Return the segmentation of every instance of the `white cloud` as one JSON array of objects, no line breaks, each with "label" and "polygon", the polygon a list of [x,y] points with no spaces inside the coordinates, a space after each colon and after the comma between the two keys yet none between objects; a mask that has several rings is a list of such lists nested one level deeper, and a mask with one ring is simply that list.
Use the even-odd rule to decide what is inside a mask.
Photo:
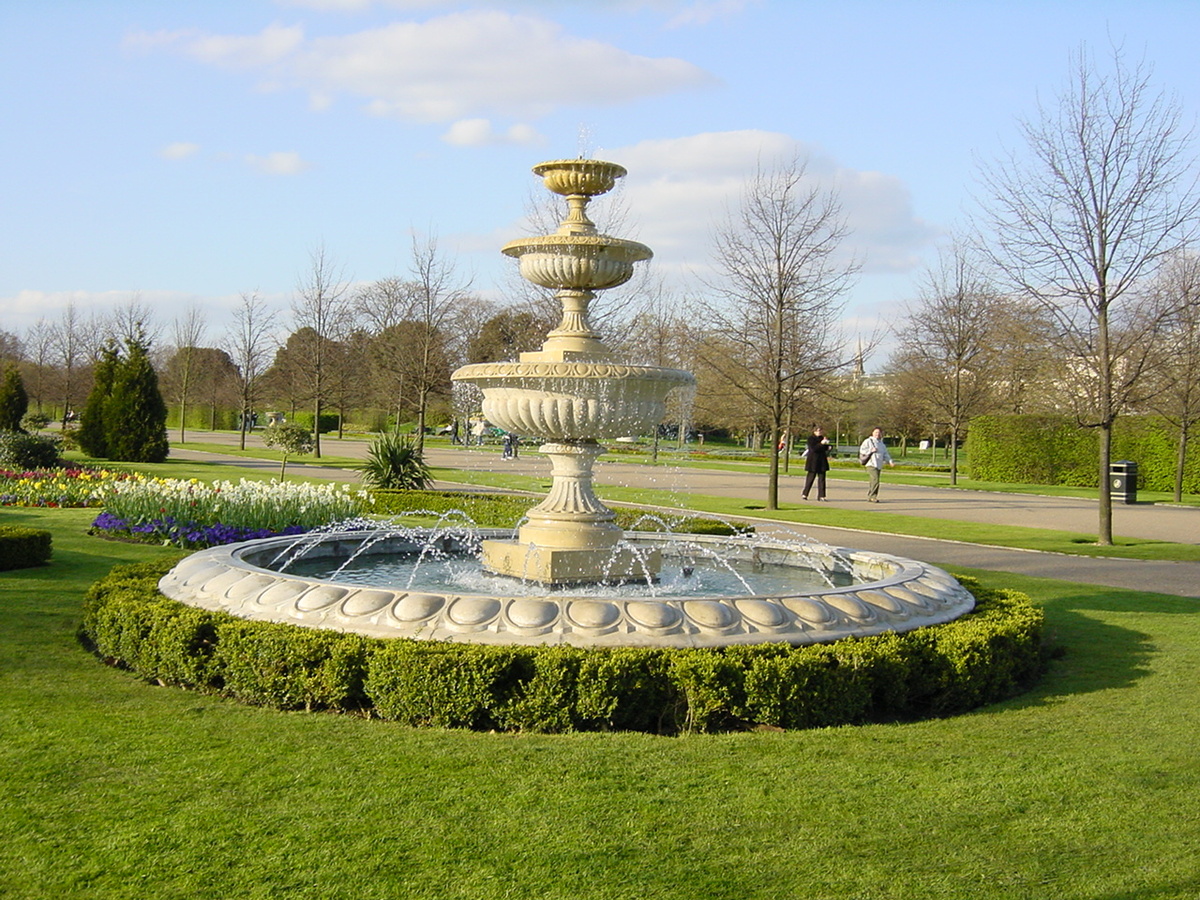
[{"label": "white cloud", "polygon": [[505,144],[525,146],[532,146],[544,143],[545,139],[532,126],[521,124],[514,125],[502,132],[498,132],[494,129],[490,120],[483,118],[457,120],[442,136],[442,140],[454,146],[483,146]]},{"label": "white cloud", "polygon": [[738,14],[749,5],[760,2],[760,0],[697,0],[697,2],[685,4],[683,9],[671,18],[667,24],[668,28],[689,25],[706,25],[719,18],[724,18]]},{"label": "white cloud", "polygon": [[160,151],[160,156],[166,159],[173,160],[179,160],[192,156],[198,152],[200,148],[197,144],[189,142],[176,142],[168,145]]},{"label": "white cloud", "polygon": [[247,154],[243,159],[248,165],[265,174],[274,175],[294,175],[299,174],[311,168],[311,164],[303,160],[298,153],[291,151],[287,152],[272,152],[265,156]]},{"label": "white cloud", "polygon": [[370,114],[431,122],[445,122],[488,114],[529,120],[565,107],[624,104],[646,97],[711,86],[716,79],[695,65],[680,59],[641,57],[604,42],[571,36],[549,19],[480,10],[447,15],[420,22],[400,22],[343,36],[306,38],[300,26],[273,25],[256,35],[216,35],[193,32],[166,32],[130,35],[125,44],[140,49],[170,49],[212,66],[257,71],[263,86],[295,87],[310,92],[314,108],[324,108],[338,94],[361,98]]},{"label": "white cloud", "polygon": [[651,245],[659,265],[671,269],[710,256],[714,230],[737,205],[745,185],[760,166],[764,168],[796,158],[807,161],[808,177],[836,189],[851,233],[846,248],[865,262],[864,273],[906,272],[912,269],[939,232],[913,214],[910,192],[898,178],[875,172],[864,172],[845,167],[817,148],[780,133],[749,130],[700,134],[682,138],[645,142],[596,154],[625,166],[631,172],[626,181],[624,203],[639,223],[637,239]]},{"label": "white cloud", "polygon": [[127,45],[149,49],[157,47],[178,47],[188,56],[201,62],[226,68],[253,69],[278,63],[295,54],[305,41],[302,26],[289,26],[273,23],[255,35],[215,35],[192,30],[161,32],[149,35],[133,35],[126,41]]}]

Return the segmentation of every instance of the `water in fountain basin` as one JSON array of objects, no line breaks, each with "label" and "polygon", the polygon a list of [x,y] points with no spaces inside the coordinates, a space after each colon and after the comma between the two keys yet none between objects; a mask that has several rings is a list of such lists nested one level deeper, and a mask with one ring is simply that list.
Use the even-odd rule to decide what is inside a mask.
[{"label": "water in fountain basin", "polygon": [[[296,576],[346,584],[471,595],[539,596],[550,592],[575,596],[636,598],[705,597],[803,593],[854,584],[849,561],[834,556],[836,568],[831,571],[800,534],[785,542],[773,541],[775,548],[786,547],[787,564],[761,560],[757,552],[745,554],[745,548],[754,544],[750,537],[735,537],[717,542],[689,540],[687,535],[672,534],[664,517],[648,513],[638,520],[639,528],[652,524],[664,534],[662,571],[657,579],[626,581],[619,585],[600,584],[550,589],[544,585],[485,572],[477,557],[481,531],[461,509],[447,512],[414,511],[383,522],[363,519],[348,520],[299,537],[284,550],[258,562],[262,567]],[[617,545],[641,555],[657,544],[648,534]],[[346,538],[335,553],[329,553],[329,535]],[[425,521],[436,519],[435,526],[406,523]]]},{"label": "water in fountain basin", "polygon": [[[657,582],[628,582],[618,586],[597,584],[555,590],[575,596],[635,598],[704,597],[722,597],[752,594],[790,594],[827,589],[831,584],[850,585],[853,579],[846,573],[827,577],[817,570],[788,565],[764,564],[746,560],[717,560],[712,558],[667,555]],[[288,568],[290,574],[347,584],[484,596],[536,596],[548,593],[546,586],[484,572],[477,559],[468,553],[386,555],[363,553],[350,560],[303,559]]]}]

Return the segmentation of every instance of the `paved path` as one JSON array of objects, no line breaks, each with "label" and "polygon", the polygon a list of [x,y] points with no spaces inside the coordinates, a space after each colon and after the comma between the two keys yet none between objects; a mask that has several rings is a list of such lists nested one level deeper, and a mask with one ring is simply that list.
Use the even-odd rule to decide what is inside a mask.
[{"label": "paved path", "polygon": [[[1086,583],[1200,597],[1200,563],[1099,559],[990,547],[955,541],[955,521],[1031,526],[1095,534],[1097,512],[1095,501],[1065,498],[890,484],[885,470],[880,504],[866,504],[864,482],[829,480],[829,506],[935,518],[944,523],[943,539],[909,537],[822,526],[759,525],[759,531],[799,528],[812,538],[840,546],[852,546],[923,559],[942,566],[999,570]],[[652,488],[761,501],[766,496],[766,474],[602,462],[596,467],[596,483]],[[1200,543],[1200,509],[1151,504],[1115,505],[1113,530],[1117,535],[1189,543]],[[429,447],[426,456],[430,465],[464,470],[505,471],[549,478],[546,459],[526,450],[518,460],[504,460],[490,450]],[[274,470],[278,463],[172,448],[173,457],[203,459]],[[357,480],[357,473],[305,463],[288,464],[288,472],[348,481]],[[325,440],[323,450],[328,456],[365,457],[367,442]],[[779,502],[788,506],[801,504],[802,474],[782,477]],[[189,432],[190,440],[214,443],[236,443],[235,434]],[[253,436],[251,444],[262,446]]]}]

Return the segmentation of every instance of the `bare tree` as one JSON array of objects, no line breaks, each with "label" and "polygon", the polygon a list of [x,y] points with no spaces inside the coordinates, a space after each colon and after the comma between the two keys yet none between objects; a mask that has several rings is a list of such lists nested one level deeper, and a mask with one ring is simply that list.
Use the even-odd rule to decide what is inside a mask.
[{"label": "bare tree", "polygon": [[1055,356],[1050,338],[1051,325],[1043,309],[1024,298],[1012,295],[998,296],[992,310],[990,342],[992,349],[990,361],[995,400],[999,411],[1016,414],[1062,408],[1054,394],[1058,387],[1054,372]]},{"label": "bare tree", "polygon": [[395,277],[389,277],[364,285],[355,291],[352,302],[355,321],[362,324],[370,334],[375,335],[408,319],[412,318],[418,302],[417,287],[413,282],[407,282]]},{"label": "bare tree", "polygon": [[1166,268],[1156,289],[1168,295],[1165,305],[1174,306],[1176,311],[1167,322],[1153,370],[1153,378],[1158,388],[1150,406],[1177,428],[1176,461],[1173,488],[1175,502],[1182,502],[1186,459],[1193,430],[1200,421],[1200,256],[1186,254],[1173,258]]},{"label": "bare tree", "polygon": [[456,307],[467,299],[470,283],[459,279],[453,262],[440,253],[436,237],[420,238],[414,234],[410,270],[416,293],[413,321],[419,327],[413,330],[411,350],[413,355],[411,386],[414,396],[417,419],[415,447],[418,453],[423,451],[425,424],[431,398],[439,394],[448,395],[450,388],[448,361],[446,350],[446,331],[452,322]]},{"label": "bare tree", "polygon": [[186,422],[189,394],[194,384],[196,373],[195,369],[196,353],[202,342],[206,329],[205,317],[196,303],[189,303],[180,314],[175,317],[172,324],[173,343],[175,348],[173,364],[169,369],[175,377],[171,379],[176,401],[180,407],[179,440],[182,444],[186,439]]},{"label": "bare tree", "polygon": [[1053,321],[1052,338],[1064,363],[1086,379],[1088,405],[1077,412],[1080,425],[1099,429],[1099,544],[1112,544],[1112,499],[1108,476],[1114,421],[1136,392],[1156,334],[1170,309],[1153,307],[1155,295],[1143,289],[1161,261],[1188,244],[1195,235],[1200,198],[1192,178],[1191,133],[1182,127],[1177,103],[1151,90],[1149,70],[1143,65],[1128,66],[1119,50],[1114,50],[1111,72],[1100,72],[1083,47],[1073,58],[1072,80],[1052,108],[1039,107],[1037,117],[1021,123],[1029,158],[1010,158],[983,172],[990,199],[984,216],[993,238],[985,249],[1015,290],[1043,308]]},{"label": "bare tree", "polygon": [[38,413],[42,413],[44,404],[49,392],[49,383],[53,383],[54,328],[46,318],[39,318],[26,332],[24,342],[29,364],[32,370],[32,376],[29,380],[29,385]]},{"label": "bare tree", "polygon": [[[680,298],[669,290],[660,277],[650,281],[640,310],[631,319],[620,349],[625,357],[640,364],[676,368],[687,368],[690,364],[688,350],[688,335]],[[667,419],[678,424],[676,435],[681,445],[686,436],[686,419],[693,391],[677,390],[667,396]],[[656,424],[652,438],[652,460],[657,462],[662,426]]]},{"label": "bare tree", "polygon": [[[758,415],[768,431],[772,448],[779,446],[789,410],[801,392],[817,390],[822,380],[849,363],[836,324],[845,303],[843,294],[860,265],[839,253],[848,233],[836,194],[807,177],[804,162],[793,160],[774,169],[759,169],[749,182],[740,205],[716,232],[715,259],[720,278],[710,286],[715,296],[707,306],[707,316],[725,340],[716,345],[734,345],[736,352],[710,356],[705,360]],[[778,508],[779,453],[770,455],[767,508]]]},{"label": "bare tree", "polygon": [[65,431],[71,417],[86,395],[88,381],[80,371],[88,365],[98,353],[99,342],[94,334],[89,338],[87,329],[74,303],[68,302],[59,320],[53,327],[53,345],[56,362],[61,377],[60,386],[63,411],[60,427]]},{"label": "bare tree", "polygon": [[158,343],[162,329],[156,321],[154,308],[144,300],[139,292],[134,292],[123,302],[116,305],[105,318],[102,326],[104,338],[111,338],[122,344],[132,341],[145,341],[150,347]]},{"label": "bare tree", "polygon": [[997,304],[995,290],[969,265],[963,245],[956,244],[942,254],[937,264],[926,271],[916,299],[907,306],[905,317],[897,330],[899,349],[893,366],[912,370],[916,376],[911,386],[930,411],[934,422],[948,431],[951,484],[958,484],[958,442],[965,434],[970,417],[986,412],[991,402],[991,339],[993,312]]},{"label": "bare tree", "polygon": [[254,292],[241,294],[241,303],[234,311],[232,324],[225,334],[222,344],[237,369],[237,389],[240,405],[240,448],[245,449],[247,431],[250,426],[255,407],[259,400],[259,391],[262,378],[269,364],[275,342],[273,333],[277,314]]},{"label": "bare tree", "polygon": [[309,383],[314,419],[313,456],[321,458],[321,415],[328,395],[330,370],[333,360],[332,344],[344,337],[349,321],[349,285],[342,270],[328,256],[322,245],[310,253],[310,269],[298,286],[292,306],[293,319],[297,330],[311,332],[303,371]]}]

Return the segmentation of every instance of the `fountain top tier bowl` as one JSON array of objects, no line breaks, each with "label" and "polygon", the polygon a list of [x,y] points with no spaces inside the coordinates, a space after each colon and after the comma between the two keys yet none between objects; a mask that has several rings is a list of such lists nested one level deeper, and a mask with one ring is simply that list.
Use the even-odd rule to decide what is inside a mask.
[{"label": "fountain top tier bowl", "polygon": [[576,158],[547,161],[533,167],[533,173],[542,178],[547,189],[562,196],[582,196],[591,197],[606,193],[614,187],[617,180],[627,174],[627,170],[618,164],[594,159]]}]

